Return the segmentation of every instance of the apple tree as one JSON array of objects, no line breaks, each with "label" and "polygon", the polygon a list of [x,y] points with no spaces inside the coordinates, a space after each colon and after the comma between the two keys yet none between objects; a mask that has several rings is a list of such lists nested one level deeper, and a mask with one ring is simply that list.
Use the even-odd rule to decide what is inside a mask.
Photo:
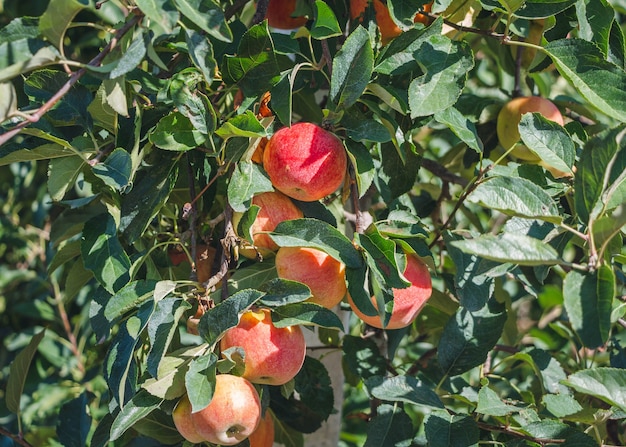
[{"label": "apple tree", "polygon": [[[626,49],[623,2],[600,0],[298,0],[294,3],[270,0],[0,0],[0,446],[121,446],[192,445],[177,429],[172,413],[183,398],[194,415],[211,404],[219,374],[243,376],[256,347],[220,349],[220,342],[246,311],[265,311],[276,328],[298,327],[317,343],[294,376],[282,384],[254,383],[262,411],[272,414],[275,444],[298,447],[332,420],[340,434],[326,446],[617,446],[626,444],[626,313],[624,228],[626,224]],[[286,199],[297,211],[268,229],[254,226],[278,201],[257,198],[276,191],[291,165],[278,161],[278,178],[265,170],[273,135],[298,123],[311,123],[337,140],[346,162],[327,165],[315,175],[339,174],[339,184],[312,200]],[[313,300],[314,285],[277,274],[276,249],[314,249],[341,267],[339,304],[326,306]],[[399,294],[416,286],[406,266],[419,261],[428,299],[405,324],[391,324],[403,310]],[[304,270],[318,282],[332,284],[334,274],[296,261],[284,262],[286,270]],[[539,97],[553,105],[555,113],[533,106]],[[293,174],[299,176],[317,161],[313,156]],[[333,388],[335,372],[345,379]]]}]

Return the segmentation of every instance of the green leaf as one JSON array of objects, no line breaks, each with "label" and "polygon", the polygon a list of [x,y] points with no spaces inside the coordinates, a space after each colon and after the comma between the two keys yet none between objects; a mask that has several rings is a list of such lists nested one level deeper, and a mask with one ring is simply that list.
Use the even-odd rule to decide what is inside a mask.
[{"label": "green leaf", "polygon": [[615,12],[612,6],[605,0],[585,0],[587,1],[576,2],[576,15],[578,19],[579,29],[576,37],[584,39],[597,45],[605,56],[608,52],[610,30],[612,22],[613,24]]},{"label": "green leaf", "polygon": [[609,190],[607,188],[620,179],[626,169],[626,157],[622,156],[625,151],[626,141],[624,137],[624,125],[596,135],[586,143],[580,156],[575,177],[574,185],[577,192],[574,196],[575,208],[580,220],[586,224],[590,218],[597,218],[604,208],[605,196]]},{"label": "green leaf", "polygon": [[175,151],[188,151],[202,145],[206,140],[206,136],[196,129],[191,120],[179,112],[172,112],[160,120],[154,130],[149,136],[150,142],[161,149]]},{"label": "green leaf", "polygon": [[150,344],[150,350],[147,357],[147,370],[156,378],[159,365],[167,352],[174,337],[178,329],[178,323],[186,311],[192,307],[188,302],[179,298],[171,297],[166,297],[157,301],[155,310],[148,323],[147,331]]},{"label": "green leaf", "polygon": [[415,51],[414,55],[424,74],[411,81],[408,91],[411,114],[411,118],[431,115],[449,108],[456,103],[465,85],[467,73],[475,66],[470,46],[465,42],[453,41],[442,35],[433,35],[419,48]]},{"label": "green leaf", "polygon": [[537,239],[522,234],[508,233],[504,233],[499,235],[484,234],[472,239],[461,240],[450,243],[467,254],[473,254],[483,258],[499,262],[508,262],[521,265],[551,265],[560,263],[557,251],[549,245]]},{"label": "green leaf", "polygon": [[312,37],[315,39],[321,40],[342,35],[342,31],[332,10],[323,0],[316,0],[314,4],[315,11],[314,14],[314,21],[310,31]]},{"label": "green leaf", "polygon": [[347,267],[356,268],[360,267],[363,263],[363,259],[361,255],[347,238],[334,227],[327,223],[313,218],[302,218],[281,222],[270,235],[274,242],[280,246],[295,247],[307,247],[316,248],[325,252],[334,258],[344,263]]},{"label": "green leaf", "polygon": [[173,0],[176,6],[181,13],[204,31],[215,38],[224,42],[233,42],[233,36],[231,29],[226,22],[222,8],[211,0]]},{"label": "green leaf", "polygon": [[[554,63],[560,74],[593,106],[602,113],[621,121],[626,121],[626,73],[624,69],[606,61],[599,48],[593,43],[576,38],[552,41],[546,45],[545,50]],[[580,67],[586,67],[582,71]]]},{"label": "green leaf", "polygon": [[20,413],[20,401],[24,388],[31,362],[45,334],[45,328],[32,337],[29,343],[14,359],[10,366],[6,387],[5,402],[8,409],[19,417]]},{"label": "green leaf", "polygon": [[271,182],[256,163],[248,162],[238,162],[228,185],[228,200],[234,211],[239,212],[243,212],[248,209],[255,194],[274,190]]},{"label": "green leaf", "polygon": [[59,442],[65,447],[81,447],[85,446],[90,429],[92,418],[87,412],[88,404],[87,394],[84,392],[79,396],[63,405],[59,413],[59,420],[56,431]]},{"label": "green leaf", "polygon": [[437,394],[430,388],[421,384],[421,382],[414,377],[401,375],[387,378],[380,376],[372,376],[365,381],[365,385],[370,395],[376,398],[384,401],[409,403],[420,407],[425,406],[433,408],[445,408]]},{"label": "green leaf", "polygon": [[78,156],[64,157],[51,159],[48,165],[48,191],[53,201],[61,201],[65,195],[74,185],[76,178],[86,165],[85,160]]},{"label": "green leaf", "polygon": [[220,137],[224,139],[235,137],[261,137],[268,136],[265,129],[256,117],[252,111],[248,110],[243,114],[234,116],[217,129],[215,133]]},{"label": "green leaf", "polygon": [[520,409],[512,405],[504,403],[500,398],[497,393],[486,385],[484,385],[480,390],[478,394],[478,404],[475,411],[481,414],[491,416],[506,416],[519,411]]},{"label": "green leaf", "polygon": [[58,63],[62,58],[57,49],[40,39],[28,38],[22,38],[22,39],[0,43],[0,82],[6,82],[19,75],[24,74],[34,69],[41,68]]},{"label": "green leaf", "polygon": [[351,163],[354,168],[355,172],[359,198],[363,197],[366,193],[374,180],[376,172],[372,156],[363,144],[357,144],[349,140],[346,140],[347,153]]},{"label": "green leaf", "polygon": [[333,66],[330,89],[330,98],[338,109],[346,109],[353,105],[361,96],[369,83],[373,70],[373,65],[374,57],[369,35],[366,29],[359,25],[348,37],[339,50],[333,59]]},{"label": "green leaf", "polygon": [[322,420],[327,420],[334,410],[334,395],[330,377],[325,365],[319,360],[309,356],[306,356],[302,367],[294,379],[295,389],[299,396],[300,402],[307,406],[309,410]]},{"label": "green leaf", "polygon": [[248,289],[244,289],[232,295],[211,309],[204,313],[199,322],[198,329],[200,336],[211,346],[218,342],[225,332],[238,324],[240,315],[260,299],[264,294],[258,290]]},{"label": "green leaf", "polygon": [[595,397],[609,404],[619,407],[622,411],[626,411],[626,370],[606,367],[596,367],[580,371],[569,376],[563,383],[581,393]]},{"label": "green leaf", "polygon": [[429,445],[433,447],[469,447],[478,446],[480,432],[478,426],[472,417],[464,415],[452,415],[444,410],[435,410],[427,418],[425,422],[425,432]]},{"label": "green leaf", "polygon": [[279,278],[273,278],[258,289],[265,293],[259,302],[269,307],[278,307],[296,303],[300,303],[311,297],[311,292],[308,286],[299,282],[287,280]]},{"label": "green leaf", "polygon": [[140,390],[122,409],[115,418],[111,426],[110,437],[110,441],[114,441],[118,439],[138,421],[144,418],[162,405],[163,399],[150,395],[146,390]]},{"label": "green leaf", "polygon": [[190,401],[192,405],[192,412],[197,412],[202,410],[209,404],[212,399],[215,388],[215,381],[217,358],[216,353],[210,352],[206,354],[195,358],[190,362],[188,371],[185,376],[185,387]]},{"label": "green leaf", "polygon": [[277,118],[286,126],[291,126],[292,120],[293,83],[298,70],[302,65],[298,65],[291,70],[285,71],[281,74],[279,79],[272,87],[270,91],[272,108]]},{"label": "green leaf", "polygon": [[562,422],[548,419],[547,420],[532,422],[523,427],[522,431],[538,440],[552,440],[557,439],[562,440],[562,445],[576,447],[598,447],[597,442],[590,436],[577,430]]},{"label": "green leaf", "polygon": [[470,311],[464,308],[459,308],[456,313],[448,322],[444,328],[438,347],[438,357],[440,366],[444,373],[450,376],[459,375],[483,363],[487,357],[489,351],[493,348],[500,337],[507,319],[505,306],[492,299],[482,309],[475,311]]},{"label": "green leaf", "polygon": [[112,70],[109,75],[111,79],[117,78],[124,75],[135,69],[145,57],[147,50],[147,43],[149,46],[148,36],[142,32],[136,35],[128,47],[124,50],[120,59],[115,62],[115,66]]},{"label": "green leaf", "polygon": [[41,17],[39,23],[39,29],[43,37],[52,43],[57,49],[63,49],[63,38],[68,27],[78,12],[89,6],[88,0],[51,0],[48,4],[47,9]]},{"label": "green leaf", "polygon": [[414,435],[414,432],[411,419],[401,407],[386,405],[383,404],[377,408],[377,415],[369,422],[367,430],[367,436],[364,447],[392,447],[410,445]]},{"label": "green leaf", "polygon": [[549,194],[536,184],[524,178],[499,176],[490,178],[479,184],[476,188],[468,197],[469,201],[491,209],[497,210],[509,216],[518,216],[528,218],[535,218],[558,224],[562,219],[557,205]]},{"label": "green leaf", "polygon": [[99,163],[93,166],[93,171],[96,176],[103,180],[105,184],[118,191],[122,191],[129,185],[132,171],[132,162],[131,155],[125,150],[121,148],[117,148],[107,157],[103,163]]},{"label": "green leaf", "polygon": [[414,187],[421,164],[422,157],[418,152],[416,147],[411,141],[406,141],[399,147],[391,143],[385,143],[381,145],[381,161],[375,160],[375,164],[377,175],[374,180],[386,203],[391,203],[396,199],[409,191]]},{"label": "green leaf", "polygon": [[593,272],[581,272],[573,270],[566,275],[563,286],[564,305],[569,319],[573,328],[579,336],[586,347],[592,349],[603,346],[608,339],[611,326],[610,320],[613,300],[616,292],[615,285],[616,277],[611,267],[602,264],[599,269]]},{"label": "green leaf", "polygon": [[495,287],[494,284],[494,278],[487,274],[492,268],[498,265],[497,263],[483,259],[477,256],[465,253],[455,246],[452,242],[462,240],[459,236],[449,233],[445,233],[444,238],[451,258],[454,263],[455,269],[454,281],[455,291],[461,306],[471,311],[481,309],[493,295]]},{"label": "green leaf", "polygon": [[217,63],[214,58],[212,42],[203,34],[191,29],[187,29],[185,32],[185,39],[190,57],[193,63],[202,73],[208,85],[212,83],[215,74],[215,70]]},{"label": "green leaf", "polygon": [[136,0],[135,2],[137,6],[150,20],[150,28],[154,31],[157,36],[161,34],[172,34],[179,18],[179,14],[171,0]]},{"label": "green leaf", "polygon": [[483,149],[483,144],[477,133],[475,125],[455,108],[453,107],[449,107],[447,108],[436,112],[434,117],[436,121],[447,126],[455,135],[469,147],[478,153],[482,153]]},{"label": "green leaf", "polygon": [[387,368],[387,363],[385,359],[381,354],[377,345],[371,338],[367,339],[350,335],[346,335],[343,339],[343,347],[344,357],[347,366],[351,372],[361,378],[365,379],[375,376],[381,376],[385,375]]},{"label": "green leaf", "polygon": [[519,124],[519,128],[521,139],[528,148],[550,166],[567,173],[571,175],[576,155],[576,149],[571,138],[565,129],[557,123],[547,119],[538,113],[533,113],[523,115]]},{"label": "green leaf", "polygon": [[265,21],[252,27],[242,36],[236,56],[226,55],[222,67],[222,74],[225,82],[232,85],[237,84],[243,92],[245,97],[257,96],[269,90],[272,85],[276,83],[280,74],[280,67],[274,51],[274,45]]},{"label": "green leaf", "polygon": [[131,264],[129,259],[117,237],[117,229],[114,219],[110,214],[106,213],[97,216],[86,222],[83,231],[81,247],[81,251],[85,268],[91,270],[98,281],[108,292],[114,293],[125,285],[130,280],[129,271]]},{"label": "green leaf", "polygon": [[121,317],[129,311],[137,308],[149,299],[153,298],[155,286],[157,282],[154,280],[141,280],[131,282],[122,288],[109,299],[105,307],[104,315],[110,323]]},{"label": "green leaf", "polygon": [[542,401],[548,411],[557,418],[563,418],[583,410],[583,408],[574,397],[566,394],[545,394],[542,399]]},{"label": "green leaf", "polygon": [[314,325],[344,331],[344,327],[342,322],[335,312],[320,305],[309,302],[300,302],[274,308],[272,312],[272,320],[277,328],[298,325]]}]

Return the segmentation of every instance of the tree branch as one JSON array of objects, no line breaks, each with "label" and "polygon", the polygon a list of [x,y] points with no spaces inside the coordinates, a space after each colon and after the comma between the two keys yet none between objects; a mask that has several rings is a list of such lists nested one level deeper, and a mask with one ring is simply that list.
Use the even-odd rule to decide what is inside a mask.
[{"label": "tree branch", "polygon": [[121,28],[116,33],[109,43],[103,48],[101,52],[90,61],[87,66],[80,69],[72,74],[67,82],[45,103],[40,107],[26,120],[19,123],[13,128],[0,136],[0,146],[4,144],[23,130],[27,126],[38,121],[49,111],[63,98],[88,70],[87,67],[96,67],[100,65],[104,59],[117,45],[122,37],[141,21],[143,14],[135,9],[135,15]]},{"label": "tree branch", "polygon": [[2,427],[0,427],[0,434],[9,438],[16,442],[18,444],[24,447],[34,447],[33,445],[28,442],[20,435],[16,435],[10,432]]}]

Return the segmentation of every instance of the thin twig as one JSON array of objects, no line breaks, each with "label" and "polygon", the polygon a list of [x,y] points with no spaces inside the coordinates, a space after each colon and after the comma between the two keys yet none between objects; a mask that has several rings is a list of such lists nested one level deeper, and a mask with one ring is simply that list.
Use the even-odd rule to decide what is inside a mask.
[{"label": "thin twig", "polygon": [[20,445],[24,447],[34,447],[33,445],[28,442],[20,435],[16,435],[10,432],[2,427],[0,427],[0,434],[7,437],[11,439]]},{"label": "thin twig", "polygon": [[96,67],[100,65],[104,59],[117,45],[122,37],[141,21],[144,15],[136,10],[134,17],[130,20],[121,28],[116,33],[109,43],[104,47],[102,51],[89,62],[86,67],[81,68],[72,74],[67,82],[45,103],[31,115],[28,120],[22,121],[13,128],[0,136],[0,146],[4,144],[23,130],[27,126],[38,121],[64,97],[78,81],[84,75],[88,72],[88,67]]},{"label": "thin twig", "polygon": [[191,252],[192,264],[191,275],[195,277],[190,278],[192,281],[197,280],[197,267],[196,263],[197,255],[197,231],[196,224],[197,208],[195,204],[196,193],[195,184],[195,179],[194,174],[189,157],[189,153],[186,154],[187,162],[187,167],[189,186],[189,193],[192,201],[187,215],[188,217],[190,232]]},{"label": "thin twig", "polygon": [[269,0],[259,0],[257,3],[256,7],[256,11],[253,17],[252,21],[252,25],[255,25],[263,21],[266,15],[267,10],[269,2]]}]

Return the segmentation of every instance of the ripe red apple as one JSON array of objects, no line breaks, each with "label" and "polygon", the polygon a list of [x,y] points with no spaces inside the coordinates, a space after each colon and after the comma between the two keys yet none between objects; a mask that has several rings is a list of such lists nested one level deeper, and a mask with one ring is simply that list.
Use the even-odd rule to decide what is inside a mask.
[{"label": "ripe red apple", "polygon": [[211,443],[221,445],[234,445],[244,440],[254,432],[260,423],[262,410],[259,396],[253,385],[244,378],[228,374],[217,374],[214,395],[209,405],[202,410],[191,414],[192,421],[198,435]]},{"label": "ripe red apple", "polygon": [[306,346],[302,329],[298,326],[293,326],[282,328],[275,327],[271,319],[270,311],[266,309],[262,309],[254,311],[247,311],[242,315],[238,325],[228,330],[221,340],[220,345],[222,351],[237,346],[242,347],[245,352],[245,369],[242,376],[253,383],[273,385],[281,385],[292,379],[302,367],[306,353]]},{"label": "ripe red apple", "polygon": [[520,136],[518,126],[522,116],[524,113],[538,112],[546,118],[559,124],[564,125],[563,116],[557,107],[549,100],[541,97],[533,96],[514,98],[503,106],[498,115],[497,122],[497,135],[500,143],[506,151],[512,147],[511,155],[519,159],[536,162],[541,160],[524,145],[520,143]]},{"label": "ripe red apple", "polygon": [[248,440],[251,447],[273,447],[275,436],[275,430],[273,418],[269,409],[266,409],[265,414],[256,430],[249,436]]},{"label": "ripe red apple", "polygon": [[[387,6],[381,0],[350,0],[350,14],[352,19],[361,22],[369,2],[373,1],[376,22],[380,31],[382,45],[385,45],[394,38],[400,35],[402,31],[393,20]],[[427,15],[419,13],[414,18],[415,23],[421,23],[428,26],[432,21]],[[423,11],[430,12],[432,7],[432,2],[423,6]]]},{"label": "ripe red apple", "polygon": [[318,200],[336,191],[343,183],[346,174],[347,164],[347,157],[345,149],[341,140],[333,134],[325,130],[316,124],[301,122],[288,127],[284,127],[273,134],[265,148],[263,155],[263,166],[269,176],[274,187],[290,197],[303,201],[313,201]]},{"label": "ripe red apple", "polygon": [[265,17],[268,21],[268,25],[277,29],[295,29],[305,25],[307,21],[307,17],[292,17],[296,6],[296,0],[270,0],[267,9]]},{"label": "ripe red apple", "polygon": [[175,426],[180,434],[188,441],[194,443],[200,443],[206,440],[198,434],[192,420],[191,414],[192,407],[187,395],[183,395],[177,404],[172,414]]},{"label": "ripe red apple", "polygon": [[337,305],[346,294],[345,265],[322,251],[313,248],[301,247],[282,247],[277,251],[275,262],[278,275],[281,278],[301,282],[310,288],[312,296],[308,301],[316,303],[330,309]]},{"label": "ripe red apple", "polygon": [[[253,242],[261,255],[267,256],[280,248],[266,233],[274,230],[278,224],[285,221],[304,217],[302,211],[292,202],[290,198],[279,192],[266,192],[254,196],[252,200],[252,204],[261,207],[251,227],[251,231],[253,236]],[[239,252],[243,255],[251,259],[256,258],[256,251],[252,248],[242,247]],[[241,217],[238,213],[233,220],[233,224],[236,228]]]},{"label": "ripe red apple", "polygon": [[[393,308],[390,319],[387,325],[384,329],[397,329],[405,327],[411,324],[432,294],[432,283],[430,274],[426,264],[415,255],[407,255],[407,262],[406,267],[403,273],[405,277],[411,284],[409,287],[399,289],[393,288]],[[352,309],[363,321],[372,326],[378,328],[383,328],[381,319],[377,316],[368,316],[363,314],[357,307],[348,294],[348,300]],[[376,302],[374,297],[372,297],[372,304],[377,308]]]}]

